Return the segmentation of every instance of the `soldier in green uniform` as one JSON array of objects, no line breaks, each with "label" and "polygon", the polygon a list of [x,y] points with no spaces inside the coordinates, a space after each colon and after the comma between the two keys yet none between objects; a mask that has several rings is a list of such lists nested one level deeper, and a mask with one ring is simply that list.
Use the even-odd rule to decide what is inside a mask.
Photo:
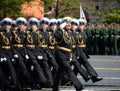
[{"label": "soldier in green uniform", "polygon": [[114,51],[114,55],[118,55],[119,50],[118,52],[119,47],[118,49],[119,42],[118,44],[119,35],[119,32],[117,24],[115,24],[114,31],[115,29],[115,33],[114,44],[115,42]]},{"label": "soldier in green uniform", "polygon": [[99,43],[99,54],[102,55],[107,55],[107,42],[108,34],[108,30],[106,26],[104,25],[106,24],[102,24],[100,29],[99,36],[99,41],[98,39]]},{"label": "soldier in green uniform", "polygon": [[94,28],[92,32],[92,42],[93,46],[92,44],[93,50],[93,54],[99,54],[99,48],[98,50],[99,43],[98,45],[99,32],[100,29],[98,28],[101,27],[97,24],[93,26],[95,27]]},{"label": "soldier in green uniform", "polygon": [[93,44],[94,44],[92,40],[93,40],[92,32],[94,29],[94,25],[92,24],[88,24],[86,29],[84,31],[86,32],[87,38],[86,44],[86,48],[89,54],[93,54]]},{"label": "soldier in green uniform", "polygon": [[118,38],[117,42],[118,54],[119,56],[120,54],[120,24],[117,24],[117,29],[118,33],[117,38]]},{"label": "soldier in green uniform", "polygon": [[113,55],[117,54],[117,49],[118,51],[117,46],[117,38],[118,32],[116,28],[115,30],[115,25],[114,24],[110,25],[110,26],[108,34],[108,45],[109,51],[109,55]]}]

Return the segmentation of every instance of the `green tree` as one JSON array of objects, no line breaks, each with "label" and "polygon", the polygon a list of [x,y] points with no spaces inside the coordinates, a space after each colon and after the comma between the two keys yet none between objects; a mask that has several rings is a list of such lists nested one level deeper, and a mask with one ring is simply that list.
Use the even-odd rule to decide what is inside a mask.
[{"label": "green tree", "polygon": [[66,16],[75,17],[79,18],[79,12],[80,0],[44,0],[44,5],[46,9],[49,5],[54,4],[55,4],[55,11],[57,15],[56,14],[56,18],[58,18]]},{"label": "green tree", "polygon": [[107,22],[110,23],[116,23],[114,22],[119,23],[120,23],[120,8],[110,8],[109,13],[105,15],[107,17],[105,17]]},{"label": "green tree", "polygon": [[[110,23],[120,23],[120,7],[119,6],[120,0],[116,0],[118,1],[118,5],[117,3],[116,6],[112,7],[114,6],[110,6],[105,3],[105,0],[104,1],[104,6],[103,4],[104,9],[103,7],[104,10],[97,10],[95,13],[96,16],[97,14],[100,18],[99,17],[100,21]],[[105,9],[106,7],[106,11],[104,11]],[[98,19],[98,21],[99,21],[99,20]]]},{"label": "green tree", "polygon": [[0,0],[0,17],[1,19],[5,17],[9,17],[14,18],[21,16],[23,16],[23,14],[21,12],[21,4],[22,4],[26,1],[30,2],[28,1],[35,1],[33,0]]},{"label": "green tree", "polygon": [[44,2],[44,7],[48,7],[50,5],[55,3],[55,0],[40,0]]},{"label": "green tree", "polygon": [[17,17],[18,16],[23,14],[21,12],[20,14],[21,6],[20,5],[26,0],[0,0],[0,18],[9,17]]},{"label": "green tree", "polygon": [[72,17],[79,18],[79,14],[80,10],[79,11],[80,4],[80,0],[59,0],[61,1],[57,4],[59,4],[58,9],[59,7],[58,17],[71,16]]}]

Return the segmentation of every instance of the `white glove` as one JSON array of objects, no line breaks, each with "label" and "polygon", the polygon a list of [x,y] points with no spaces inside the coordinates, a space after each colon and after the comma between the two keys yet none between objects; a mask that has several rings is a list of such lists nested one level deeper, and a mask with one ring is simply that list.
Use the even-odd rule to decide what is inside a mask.
[{"label": "white glove", "polygon": [[18,54],[16,54],[15,53],[14,58],[18,58]]},{"label": "white glove", "polygon": [[1,57],[0,62],[3,62],[3,58],[2,59]]},{"label": "white glove", "polygon": [[25,57],[28,61],[29,57],[28,54],[27,56],[26,54]]},{"label": "white glove", "polygon": [[72,61],[72,58],[70,58],[70,61]]},{"label": "white glove", "polygon": [[31,66],[31,71],[35,70],[34,69],[34,66],[32,64]]},{"label": "white glove", "polygon": [[60,25],[60,29],[61,29],[65,28],[66,24],[66,22],[65,22],[61,24]]},{"label": "white glove", "polygon": [[43,56],[40,56],[40,55],[36,57],[40,60],[44,59],[43,58]]},{"label": "white glove", "polygon": [[16,60],[12,59],[12,63],[13,62]]},{"label": "white glove", "polygon": [[2,58],[1,57],[0,62],[7,61],[7,59],[6,58]]},{"label": "white glove", "polygon": [[77,59],[79,59],[79,56],[77,56]]}]

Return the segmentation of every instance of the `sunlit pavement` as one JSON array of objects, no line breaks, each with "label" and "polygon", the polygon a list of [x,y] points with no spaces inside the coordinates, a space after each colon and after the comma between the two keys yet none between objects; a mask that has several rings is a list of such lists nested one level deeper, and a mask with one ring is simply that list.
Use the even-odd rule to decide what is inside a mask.
[{"label": "sunlit pavement", "polygon": [[[81,91],[120,91],[120,56],[107,56],[95,55],[91,55],[89,61],[94,68],[97,72],[100,75],[98,76],[103,78],[103,80],[99,82],[94,83],[93,84],[91,80],[86,83],[84,81],[80,75],[78,75],[78,77],[82,83],[83,83],[85,87],[84,90]],[[72,86],[60,86],[60,91],[75,91],[74,87]],[[44,88],[41,90],[30,90],[33,91],[52,91],[52,88]]]}]

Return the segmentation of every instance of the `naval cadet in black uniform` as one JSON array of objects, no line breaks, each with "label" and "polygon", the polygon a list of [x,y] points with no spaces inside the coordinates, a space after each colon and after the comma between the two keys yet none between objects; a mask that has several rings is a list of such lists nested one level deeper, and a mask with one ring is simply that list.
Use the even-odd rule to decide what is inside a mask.
[{"label": "naval cadet in black uniform", "polygon": [[88,60],[89,56],[86,49],[86,39],[87,37],[85,32],[83,31],[86,23],[87,22],[83,19],[79,19],[79,26],[77,32],[76,30],[77,36],[76,34],[77,38],[76,36],[77,40],[75,41],[77,41],[78,49],[76,55],[78,60],[80,64],[84,66],[85,70],[86,69],[90,76],[92,81],[94,82],[92,83],[102,80],[102,78],[98,78],[98,74],[97,73],[90,64]]},{"label": "naval cadet in black uniform", "polygon": [[[12,37],[11,32],[10,32],[12,21],[13,20],[9,18],[5,18],[1,21],[1,25],[0,40],[0,57],[1,59],[0,66],[5,74],[5,75],[9,81],[10,86],[11,84],[11,89],[9,87],[9,90],[13,90],[13,89],[15,90],[19,90],[17,91],[21,90],[21,86],[20,85],[17,77],[16,72],[11,62],[13,58],[13,54],[12,56],[13,52],[11,46],[12,41],[11,43]],[[4,89],[6,89],[5,87]]]},{"label": "naval cadet in black uniform", "polygon": [[81,91],[83,89],[83,85],[82,84],[76,76],[72,70],[70,63],[70,60],[72,56],[72,51],[71,47],[72,49],[71,40],[70,30],[71,26],[71,18],[69,17],[65,17],[64,19],[63,17],[62,24],[60,26],[61,29],[57,30],[55,34],[56,39],[57,43],[55,54],[55,56],[56,56],[59,67],[56,78],[55,77],[55,82],[53,86],[53,91],[59,91],[59,86],[61,78],[62,79],[64,71],[65,71],[68,76],[73,83],[74,87],[75,87],[76,91]]},{"label": "naval cadet in black uniform", "polygon": [[[41,88],[41,85],[45,85],[48,84],[47,78],[45,76],[43,72],[43,70],[41,66],[40,67],[39,63],[42,59],[42,54],[36,50],[37,40],[38,42],[37,36],[37,32],[36,34],[37,29],[37,25],[35,24],[37,24],[36,20],[37,22],[36,18],[30,18],[29,21],[30,26],[30,30],[27,31],[25,37],[25,45],[27,53],[28,58],[27,59],[27,64],[26,62],[27,67],[31,73],[33,73],[31,72],[35,72],[35,73],[30,75],[32,75],[33,80],[34,78],[34,76],[36,76],[37,79],[38,77],[37,82],[36,84],[38,88]],[[34,79],[33,81],[33,85],[34,83]],[[33,75],[35,74],[37,75]]]},{"label": "naval cadet in black uniform", "polygon": [[[53,80],[55,78],[58,69],[58,65],[56,61],[57,59],[55,59],[54,55],[55,55],[55,49],[56,49],[56,40],[55,40],[55,36],[54,35],[57,29],[57,20],[55,19],[51,19],[49,23],[49,31],[48,32],[49,33],[49,38],[48,39],[50,40],[48,41],[48,46],[50,50],[50,52],[52,56],[51,61],[49,61],[50,66],[52,69],[51,70],[53,74]],[[52,67],[53,67],[53,68]]]},{"label": "naval cadet in black uniform", "polygon": [[26,53],[24,44],[25,40],[26,25],[27,23],[26,19],[24,17],[21,17],[17,18],[15,22],[17,27],[19,28],[16,30],[12,30],[12,46],[14,54],[14,59],[13,64],[16,70],[19,80],[20,80],[20,84],[21,84],[23,88],[27,88],[30,87],[31,83],[31,77],[29,72],[26,66],[26,61],[25,57]]},{"label": "naval cadet in black uniform", "polygon": [[76,19],[72,19],[71,22],[71,28],[72,42],[72,52],[73,52],[72,56],[72,60],[70,64],[73,64],[74,66],[73,72],[74,71],[77,77],[78,73],[80,73],[80,74],[83,78],[85,81],[86,82],[90,79],[89,75],[85,69],[81,66],[80,65],[78,61],[77,60],[76,56],[76,52],[78,48],[76,40],[77,40],[76,37],[76,30],[77,30],[79,25],[79,21]]},{"label": "naval cadet in black uniform", "polygon": [[41,49],[42,49],[44,57],[45,58],[41,61],[41,65],[44,71],[46,77],[49,82],[49,85],[52,86],[53,84],[53,79],[51,69],[50,71],[49,60],[51,63],[52,59],[54,59],[52,54],[49,48],[48,47],[48,38],[49,34],[48,33],[48,29],[49,19],[45,17],[44,17],[39,20],[40,26],[40,28],[38,32],[38,36],[39,40],[38,41],[38,45],[40,48]]}]

